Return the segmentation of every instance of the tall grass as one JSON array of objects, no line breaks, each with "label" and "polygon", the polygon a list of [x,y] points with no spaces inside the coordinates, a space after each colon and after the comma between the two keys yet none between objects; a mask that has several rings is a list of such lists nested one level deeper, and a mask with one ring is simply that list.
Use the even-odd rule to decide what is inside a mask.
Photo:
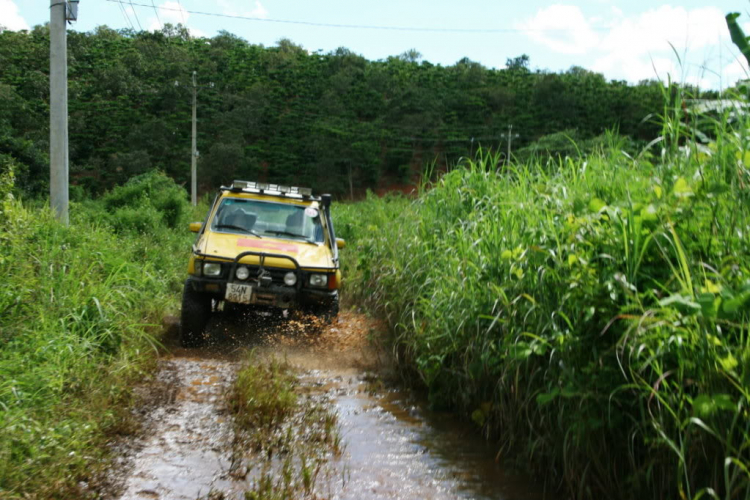
[{"label": "tall grass", "polygon": [[[60,226],[46,209],[29,208],[12,197],[12,170],[5,166],[6,174],[0,184],[0,402],[0,498],[78,498],[97,495],[97,475],[104,466],[105,442],[114,434],[127,430],[132,383],[147,371],[154,356],[162,314],[176,304],[191,239],[188,232],[173,232],[159,214],[148,226],[129,224],[101,201],[72,205],[70,227]],[[134,196],[131,205],[183,221],[188,209],[184,190],[169,214],[144,201],[147,196]],[[155,174],[135,182],[128,189],[143,187],[149,179],[167,183],[165,176]],[[80,481],[89,482],[88,489],[81,489]]]},{"label": "tall grass", "polygon": [[[679,96],[666,95],[663,135],[634,157],[611,146],[581,159],[564,158],[503,166],[493,154],[481,153],[424,187],[416,201],[394,196],[336,207],[337,232],[349,242],[345,255],[348,294],[384,313],[392,328],[394,345],[400,364],[426,386],[433,405],[459,408],[497,442],[500,450],[544,471],[544,478],[576,498],[750,498],[750,424],[748,399],[750,388],[750,170],[749,118],[693,117],[685,123]],[[698,125],[713,140],[705,146],[696,143]]]}]

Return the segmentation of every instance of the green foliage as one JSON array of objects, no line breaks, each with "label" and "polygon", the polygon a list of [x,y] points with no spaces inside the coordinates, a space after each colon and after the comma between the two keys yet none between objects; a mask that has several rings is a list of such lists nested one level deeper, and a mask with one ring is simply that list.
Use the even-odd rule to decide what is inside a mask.
[{"label": "green foliage", "polygon": [[173,180],[161,172],[153,171],[131,178],[125,185],[117,186],[101,198],[101,203],[107,212],[105,217],[117,231],[134,230],[141,233],[150,231],[162,224],[171,229],[181,226],[189,209],[189,204],[185,190],[175,184]]},{"label": "green foliage", "polygon": [[582,158],[592,154],[600,154],[604,151],[619,151],[630,156],[635,156],[646,143],[642,141],[636,141],[626,136],[622,136],[615,132],[609,131],[595,137],[588,139],[583,138],[577,130],[571,129],[543,136],[536,141],[516,151],[513,155],[518,163],[526,163],[532,160],[537,160],[542,162],[549,161],[555,164],[557,159],[566,157],[577,158]]},{"label": "green foliage", "polygon": [[155,354],[154,334],[166,309],[175,307],[192,234],[169,231],[162,223],[144,229],[146,234],[115,235],[101,216],[107,209],[95,202],[71,205],[71,223],[68,228],[57,223],[47,209],[31,209],[9,196],[12,186],[11,170],[5,169],[0,178],[0,409],[0,498],[82,498],[86,493],[78,490],[78,482],[85,479],[95,491],[97,476],[105,465],[106,442],[110,434],[127,431],[132,382],[143,376]]},{"label": "green foliage", "polygon": [[749,65],[750,63],[750,46],[743,30],[739,25],[737,18],[741,15],[738,13],[731,13],[726,15],[726,21],[731,37],[732,42],[734,43],[746,59]]},{"label": "green foliage", "polygon": [[499,442],[501,450],[537,464],[553,486],[562,485],[573,498],[747,498],[750,493],[750,384],[750,239],[750,172],[744,131],[750,126],[747,118],[731,125],[725,117],[701,124],[715,140],[704,146],[695,141],[695,128],[680,122],[682,95],[673,95],[665,107],[661,155],[645,148],[636,156],[608,147],[547,162],[501,165],[497,155],[482,153],[423,188],[417,201],[392,196],[336,207],[337,232],[346,240],[346,291],[388,318],[399,362],[427,388],[432,405],[459,408]]},{"label": "green foliage", "polygon": [[13,194],[15,186],[15,163],[12,157],[0,155],[0,223],[5,223],[9,213],[12,208],[14,199]]},{"label": "green foliage", "polygon": [[[304,185],[341,195],[418,178],[423,163],[436,158],[442,167],[472,154],[478,146],[505,149],[499,134],[510,124],[520,135],[513,149],[523,147],[543,136],[575,128],[579,139],[587,140],[613,128],[634,139],[649,140],[658,132],[658,126],[643,119],[659,112],[662,106],[662,83],[649,82],[631,85],[576,67],[560,74],[531,69],[528,56],[508,59],[508,69],[489,69],[466,58],[447,68],[421,60],[417,51],[373,62],[343,48],[324,54],[307,52],[286,39],[271,47],[256,46],[225,32],[210,39],[188,38],[183,27],[166,26],[160,33],[117,31],[102,26],[90,33],[69,33],[70,139],[71,180],[91,193],[100,193],[139,174],[159,169],[183,185],[190,173],[191,93],[188,83],[192,71],[196,69],[200,85],[212,81],[216,86],[199,90],[198,99],[199,180],[202,191],[211,191],[235,177]],[[0,154],[12,154],[29,173],[18,172],[19,186],[31,193],[45,193],[46,162],[42,153],[48,140],[48,29],[40,26],[28,32],[0,32]]]}]

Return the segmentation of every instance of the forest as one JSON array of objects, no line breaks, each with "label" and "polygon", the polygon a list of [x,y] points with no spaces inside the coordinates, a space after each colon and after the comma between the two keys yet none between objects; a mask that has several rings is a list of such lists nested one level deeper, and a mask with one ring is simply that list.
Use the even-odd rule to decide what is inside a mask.
[{"label": "forest", "polygon": [[[483,148],[507,152],[506,135],[512,125],[512,153],[524,158],[536,154],[572,154],[571,140],[595,145],[605,132],[614,131],[628,138],[630,151],[658,135],[663,108],[662,83],[648,80],[633,85],[623,81],[608,81],[601,75],[576,66],[561,74],[533,68],[526,54],[508,60],[506,69],[490,69],[466,58],[446,67],[422,61],[417,50],[372,62],[342,47],[330,53],[309,53],[285,38],[272,47],[257,46],[225,31],[212,38],[191,38],[183,27],[167,25],[161,32],[137,32],[100,27],[91,33],[69,32],[70,173],[73,197],[100,193],[139,174],[158,168],[183,185],[188,180],[190,167],[192,74],[195,70],[198,89],[198,161],[200,192],[205,193],[234,178],[266,180],[308,186],[340,196],[361,196],[366,190],[411,184],[425,163],[434,162],[444,167]],[[0,42],[0,154],[14,157],[24,168],[16,173],[18,186],[34,194],[47,192],[49,28],[39,25],[29,32],[1,32]],[[698,93],[694,97],[713,97],[716,92]]]}]

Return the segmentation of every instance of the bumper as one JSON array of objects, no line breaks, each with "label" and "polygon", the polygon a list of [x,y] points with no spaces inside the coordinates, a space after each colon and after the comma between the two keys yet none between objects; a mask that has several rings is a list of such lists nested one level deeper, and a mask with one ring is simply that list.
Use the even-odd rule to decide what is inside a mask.
[{"label": "bumper", "polygon": [[[294,309],[307,306],[320,305],[330,305],[338,300],[338,290],[313,289],[282,286],[274,284],[266,286],[257,286],[252,283],[253,289],[249,305],[268,306],[283,309]],[[226,280],[192,276],[187,279],[189,284],[196,292],[209,294],[218,300],[226,300],[226,294],[227,284]],[[237,284],[249,284],[245,282],[237,282]]]},{"label": "bumper", "polygon": [[[219,300],[244,304],[274,307],[282,309],[291,309],[309,306],[323,306],[330,305],[338,301],[338,290],[310,288],[302,286],[309,271],[302,270],[299,264],[294,258],[284,255],[266,253],[262,252],[247,251],[239,254],[233,260],[225,269],[220,276],[215,277],[197,276],[190,276],[188,282],[196,292],[209,293]],[[245,256],[259,256],[259,266],[252,266],[256,278],[243,281],[234,281],[235,271],[241,260]],[[294,265],[293,269],[266,268],[264,264],[266,258],[286,259]],[[228,297],[227,290],[227,283],[235,285],[243,285],[252,287],[252,292],[239,294],[231,293]],[[289,271],[294,272],[297,278],[295,286],[287,286],[283,284],[279,275],[274,278],[274,274],[286,275]],[[235,300],[240,294],[242,300]]]}]

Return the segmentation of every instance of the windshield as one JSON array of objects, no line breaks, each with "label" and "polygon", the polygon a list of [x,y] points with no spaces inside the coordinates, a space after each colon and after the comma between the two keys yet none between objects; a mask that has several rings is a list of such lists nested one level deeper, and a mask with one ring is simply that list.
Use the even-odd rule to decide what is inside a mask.
[{"label": "windshield", "polygon": [[249,199],[225,198],[221,203],[212,221],[211,229],[216,231],[255,235],[262,238],[268,237],[307,241],[317,243],[324,242],[323,231],[319,209],[297,205],[262,201]]}]

